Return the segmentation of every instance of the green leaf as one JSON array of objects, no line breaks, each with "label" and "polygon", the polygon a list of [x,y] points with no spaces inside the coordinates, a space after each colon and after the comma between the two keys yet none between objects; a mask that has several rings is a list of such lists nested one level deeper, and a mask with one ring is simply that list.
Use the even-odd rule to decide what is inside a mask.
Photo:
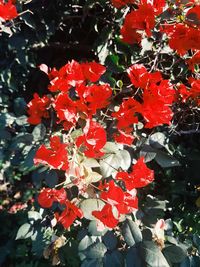
[{"label": "green leaf", "polygon": [[128,245],[128,246],[132,247],[133,246],[137,243],[142,241],[142,234],[140,230],[135,222],[128,219],[124,222],[124,223],[122,227],[122,234],[125,240]]},{"label": "green leaf", "polygon": [[29,211],[28,214],[28,218],[31,224],[36,221],[38,220],[42,220],[42,217],[40,213],[36,211]]},{"label": "green leaf", "polygon": [[87,200],[83,200],[80,204],[80,207],[83,212],[84,217],[89,220],[96,220],[96,219],[92,214],[92,212],[98,210],[96,211],[100,211],[103,207],[105,204],[102,200],[98,199],[85,199]]},{"label": "green leaf", "polygon": [[58,182],[58,178],[59,180],[57,172],[54,170],[47,170],[49,171],[45,172],[44,177],[46,183],[48,187],[52,188],[55,187],[55,186]]},{"label": "green leaf", "polygon": [[153,160],[156,156],[156,152],[154,148],[153,149],[150,145],[144,144],[146,145],[143,145],[141,150],[140,152],[140,156],[145,158],[145,162],[149,162]]},{"label": "green leaf", "polygon": [[93,222],[92,220],[89,224],[88,228],[88,232],[89,232],[91,236],[102,236],[108,231],[106,227],[103,231],[98,231],[97,228],[97,222],[95,219]]},{"label": "green leaf", "polygon": [[106,253],[104,257],[104,267],[124,267],[124,260],[122,254],[117,250],[115,250],[111,253]]},{"label": "green leaf", "polygon": [[200,265],[200,257],[196,256],[188,256],[180,265],[180,267],[199,267]]},{"label": "green leaf", "polygon": [[200,247],[200,236],[196,234],[193,235],[193,240],[194,244],[198,247]]},{"label": "green leaf", "polygon": [[114,250],[116,248],[117,244],[117,242],[118,242],[116,237],[113,232],[114,231],[107,231],[107,232],[102,238],[103,243],[105,244],[108,250]]},{"label": "green leaf", "polygon": [[89,259],[91,260],[87,259],[86,260],[85,259],[81,265],[81,267],[104,267],[102,260],[103,259]]},{"label": "green leaf", "polygon": [[46,126],[45,128],[44,124],[39,124],[36,126],[35,127],[32,133],[34,140],[35,141],[43,140],[46,134]]},{"label": "green leaf", "polygon": [[32,233],[33,235],[33,230],[31,225],[28,223],[24,223],[26,224],[21,225],[18,231],[16,236],[16,240],[21,239],[25,239],[31,237]]},{"label": "green leaf", "polygon": [[120,150],[115,153],[107,156],[107,154],[104,159],[100,160],[100,166],[101,172],[103,177],[106,178],[113,174],[113,175],[117,173],[118,169],[121,168],[122,170],[126,170],[130,167],[131,163],[131,158],[129,152],[125,150]]},{"label": "green leaf", "polygon": [[158,164],[163,168],[175,167],[176,166],[181,166],[178,160],[177,160],[172,156],[162,151],[157,151],[157,153],[155,159]]},{"label": "green leaf", "polygon": [[119,73],[124,71],[124,67],[121,65],[119,65],[119,56],[115,55],[108,55],[105,61],[105,65],[107,66],[108,70],[112,72],[113,73]]},{"label": "green leaf", "polygon": [[170,245],[166,246],[163,250],[164,251],[162,251],[166,258],[170,260],[170,262],[175,263],[181,263],[187,256],[187,252],[182,249],[181,247],[174,245]]},{"label": "green leaf", "polygon": [[166,138],[164,134],[160,132],[159,132],[152,134],[149,138],[149,142],[152,147],[157,148],[161,148],[165,146],[165,142]]},{"label": "green leaf", "polygon": [[133,247],[129,248],[125,257],[125,261],[126,265],[124,266],[129,267],[145,267],[142,264],[141,260],[141,256],[139,255],[139,251],[137,247]]},{"label": "green leaf", "polygon": [[14,111],[17,116],[21,116],[25,114],[26,114],[27,103],[25,102],[24,98],[18,97],[14,100]]},{"label": "green leaf", "polygon": [[87,258],[94,259],[99,258],[103,258],[103,257],[107,250],[106,246],[102,243],[101,242],[97,242],[89,246],[87,250],[86,249],[86,254]]},{"label": "green leaf", "polygon": [[169,267],[169,265],[164,256],[156,244],[152,241],[144,241],[139,244],[140,255],[145,265],[142,266],[155,267]]}]

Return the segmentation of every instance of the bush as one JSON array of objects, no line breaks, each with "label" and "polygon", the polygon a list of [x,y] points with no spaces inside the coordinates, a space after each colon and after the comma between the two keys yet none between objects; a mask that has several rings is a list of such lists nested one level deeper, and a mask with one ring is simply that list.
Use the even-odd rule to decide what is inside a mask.
[{"label": "bush", "polygon": [[77,266],[87,267],[91,266],[166,267],[199,266],[200,231],[199,226],[200,216],[199,212],[200,202],[198,174],[200,156],[199,145],[199,106],[200,88],[199,71],[200,31],[199,27],[200,11],[199,1],[113,1],[67,1],[61,0],[47,1],[30,0],[26,1],[0,1],[1,35],[1,93],[0,142],[1,178],[0,182],[1,198],[1,211],[0,215],[2,223],[0,265],[5,266],[39,267],[52,265]]}]

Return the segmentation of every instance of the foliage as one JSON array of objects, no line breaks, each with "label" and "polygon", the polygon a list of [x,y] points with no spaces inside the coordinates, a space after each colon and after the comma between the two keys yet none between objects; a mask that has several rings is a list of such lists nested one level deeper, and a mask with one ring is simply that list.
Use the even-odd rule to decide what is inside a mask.
[{"label": "foliage", "polygon": [[104,1],[55,0],[51,1],[25,0],[16,1],[0,1],[1,58],[0,65],[1,96],[0,101],[0,157],[1,171],[0,175],[1,207],[0,217],[2,222],[1,240],[0,265],[4,266],[43,267],[51,265],[82,266],[125,266],[180,267],[199,266],[200,260],[200,216],[199,212],[200,202],[198,173],[200,156],[199,145],[199,81],[200,21],[199,1],[126,1],[120,0]]}]

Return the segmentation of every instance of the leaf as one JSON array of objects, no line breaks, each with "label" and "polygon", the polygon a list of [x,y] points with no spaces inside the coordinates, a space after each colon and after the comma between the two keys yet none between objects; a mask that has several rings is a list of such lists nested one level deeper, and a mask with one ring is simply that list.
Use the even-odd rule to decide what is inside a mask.
[{"label": "leaf", "polygon": [[27,118],[27,116],[26,115],[22,115],[22,116],[16,118],[15,122],[18,126],[27,125],[28,125]]},{"label": "leaf", "polygon": [[137,243],[142,241],[142,234],[140,230],[135,222],[128,219],[124,222],[124,223],[122,227],[122,234],[127,244],[131,247]]},{"label": "leaf", "polygon": [[25,102],[24,98],[18,97],[14,100],[14,111],[17,116],[21,116],[25,114],[26,114],[27,103]]},{"label": "leaf", "polygon": [[86,199],[81,202],[80,207],[83,212],[85,218],[91,220],[96,220],[96,219],[92,214],[93,211],[95,210],[100,211],[103,207],[105,204],[102,200],[98,199]]},{"label": "leaf", "polygon": [[106,253],[103,260],[104,260],[104,267],[123,267],[124,265],[124,260],[122,254],[117,250],[115,250],[111,253]]},{"label": "leaf", "polygon": [[20,239],[24,239],[28,238],[32,236],[33,232],[32,226],[28,223],[24,223],[26,224],[21,225],[19,229],[18,230],[16,237],[16,240]]},{"label": "leaf", "polygon": [[103,263],[101,259],[89,259],[91,260],[86,259],[86,261],[85,259],[81,265],[81,267],[104,267]]},{"label": "leaf", "polygon": [[86,252],[86,254],[87,258],[94,259],[99,258],[103,258],[103,257],[107,250],[106,246],[102,243],[100,242],[96,242],[98,243],[95,243],[89,246]]},{"label": "leaf", "polygon": [[32,133],[34,140],[34,141],[38,141],[44,139],[44,138],[46,134],[46,126],[45,128],[44,124],[39,124],[36,126],[35,127]]},{"label": "leaf", "polygon": [[98,231],[97,228],[97,221],[95,220],[96,221],[91,221],[89,224],[88,229],[88,233],[89,231],[90,235],[95,236],[102,236],[108,231],[106,227],[103,231]]},{"label": "leaf", "polygon": [[80,242],[78,246],[78,250],[79,252],[82,251],[86,250],[90,245],[94,243],[94,241],[91,236],[90,238],[87,234]]},{"label": "leaf", "polygon": [[131,158],[129,152],[125,150],[120,150],[115,153],[110,155],[109,155],[102,160],[100,160],[100,166],[101,172],[103,177],[106,178],[113,174],[116,174],[119,168],[123,169],[121,170],[126,170],[130,167],[131,163]]},{"label": "leaf", "polygon": [[119,151],[119,149],[123,149],[123,145],[117,143],[111,142],[107,142],[103,149],[106,154],[109,153],[115,153]]},{"label": "leaf", "polygon": [[143,145],[141,150],[140,153],[140,157],[144,157],[145,158],[145,162],[149,162],[153,160],[156,156],[156,152],[155,149],[153,149],[150,145],[144,144],[146,145]]},{"label": "leaf", "polygon": [[36,211],[29,211],[28,214],[28,218],[30,222],[31,223],[32,223],[38,220],[42,220],[42,217],[40,213]]},{"label": "leaf", "polygon": [[109,55],[106,57],[105,64],[107,66],[108,70],[112,72],[113,73],[119,73],[124,71],[124,67],[121,65],[119,65],[119,56],[112,54],[113,55]]},{"label": "leaf", "polygon": [[199,209],[200,207],[200,197],[198,197],[195,202],[196,205]]},{"label": "leaf", "polygon": [[128,249],[125,259],[126,265],[124,266],[129,267],[143,267],[141,260],[141,258],[139,254],[139,251],[137,247],[132,247]]},{"label": "leaf", "polygon": [[196,256],[188,256],[180,265],[180,267],[199,267],[200,265],[200,257]]},{"label": "leaf", "polygon": [[157,148],[161,148],[165,146],[165,142],[166,138],[164,134],[160,132],[159,132],[152,134],[149,138],[149,142],[152,147]]},{"label": "leaf", "polygon": [[32,148],[29,152],[24,161],[21,167],[23,170],[26,170],[31,168],[34,167],[34,163],[33,160],[35,156],[36,150],[35,148]]},{"label": "leaf", "polygon": [[200,236],[196,234],[193,235],[193,240],[194,244],[198,247],[200,246]]},{"label": "leaf", "polygon": [[96,172],[93,172],[91,168],[84,168],[84,183],[88,184],[89,186],[89,184],[97,182],[101,180],[102,176],[102,175]]},{"label": "leaf", "polygon": [[162,251],[166,258],[170,260],[170,262],[175,263],[181,263],[187,256],[187,252],[182,249],[181,247],[174,245],[169,245],[165,247]]},{"label": "leaf", "polygon": [[58,178],[59,180],[57,172],[54,170],[47,170],[49,171],[45,172],[44,177],[46,183],[48,187],[52,188],[55,187],[55,186],[58,182]]},{"label": "leaf", "polygon": [[157,153],[155,159],[158,164],[163,168],[175,167],[176,166],[181,166],[178,160],[177,160],[172,156],[162,151],[157,151]]},{"label": "leaf", "polygon": [[112,231],[107,231],[107,232],[102,238],[103,243],[105,244],[108,250],[114,250],[116,248],[117,244],[117,242],[118,242],[116,237]]},{"label": "leaf", "polygon": [[100,166],[100,165],[96,159],[92,158],[88,158],[84,159],[84,161],[80,164],[82,164],[86,167],[92,168],[96,168]]},{"label": "leaf", "polygon": [[27,12],[21,16],[21,18],[27,26],[28,26],[32,29],[34,30],[36,28],[35,21],[32,14],[31,14]]},{"label": "leaf", "polygon": [[156,244],[152,241],[145,241],[141,242],[139,247],[140,253],[140,255],[145,265],[141,265],[143,266],[154,267],[169,267],[169,265],[164,256]]}]

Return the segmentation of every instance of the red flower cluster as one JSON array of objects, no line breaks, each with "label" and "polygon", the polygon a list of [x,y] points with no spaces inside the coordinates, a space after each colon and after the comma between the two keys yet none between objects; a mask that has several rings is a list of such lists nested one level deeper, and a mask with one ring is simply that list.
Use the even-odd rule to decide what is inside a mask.
[{"label": "red flower cluster", "polygon": [[27,106],[28,106],[28,111],[27,111],[29,115],[28,122],[35,125],[41,123],[41,119],[44,118],[49,118],[49,114],[47,110],[49,108],[51,101],[48,97],[49,96],[43,96],[41,99],[37,93],[35,93],[34,96],[34,98],[29,102]]},{"label": "red flower cluster", "polygon": [[189,78],[188,80],[190,84],[191,88],[190,89],[183,84],[182,84],[178,87],[179,91],[179,95],[180,95],[183,102],[185,102],[189,100],[195,101],[199,106],[200,104],[200,80],[197,80],[193,78]]},{"label": "red flower cluster", "polygon": [[122,40],[128,44],[139,43],[141,42],[141,40],[143,32],[145,32],[148,37],[151,36],[151,30],[154,28],[155,24],[155,17],[161,13],[162,12],[165,5],[165,1],[163,0],[157,1],[159,0],[155,0],[150,3],[149,1],[145,0],[141,0],[141,2],[139,5],[137,10],[134,10],[129,13],[125,18],[125,20],[122,28],[121,29]]},{"label": "red flower cluster", "polygon": [[139,159],[136,164],[132,166],[132,171],[129,175],[127,172],[120,172],[117,174],[116,179],[124,181],[126,187],[129,191],[135,188],[137,188],[144,187],[150,183],[154,180],[154,171],[149,169],[144,162],[144,158],[143,157]]},{"label": "red flower cluster", "polygon": [[83,84],[88,80],[91,82],[95,82],[99,80],[106,70],[104,66],[95,62],[79,63],[73,60],[69,62],[58,71],[54,68],[49,74],[50,83],[49,90],[53,92],[58,91],[64,91],[64,92],[68,91],[71,87],[75,87],[79,85]]},{"label": "red flower cluster", "polygon": [[14,4],[13,6],[12,0],[10,0],[6,3],[2,0],[0,0],[0,18],[6,21],[7,20],[11,20],[17,17],[18,15],[17,10],[16,8]]},{"label": "red flower cluster", "polygon": [[34,159],[34,164],[46,164],[50,166],[51,168],[55,169],[59,169],[64,170],[64,171],[68,169],[68,154],[66,149],[67,147],[67,145],[60,142],[60,138],[57,136],[55,136],[50,138],[50,149],[47,148],[43,145],[41,145],[37,151],[35,156]]},{"label": "red flower cluster", "polygon": [[140,158],[134,166],[133,164],[133,171],[129,174],[126,172],[121,172],[117,173],[116,178],[117,180],[121,180],[125,183],[126,189],[129,191],[125,192],[112,180],[108,183],[106,192],[105,190],[100,194],[100,198],[106,202],[106,203],[102,210],[98,211],[92,211],[92,215],[102,222],[106,227],[114,228],[118,224],[121,214],[127,214],[134,211],[138,209],[138,200],[136,195],[137,191],[136,192],[135,188],[143,187],[151,183],[154,179],[154,172],[148,168],[144,162],[144,158]]},{"label": "red flower cluster", "polygon": [[186,54],[188,50],[200,50],[200,29],[198,28],[191,27],[182,23],[178,23],[178,24],[171,25],[169,26],[165,26],[165,27],[163,31],[168,35],[169,39],[169,45],[171,49],[178,51],[176,52],[182,56]]},{"label": "red flower cluster", "polygon": [[82,218],[83,214],[81,210],[75,205],[69,201],[68,202],[67,197],[65,189],[63,188],[59,190],[47,188],[43,188],[38,197],[38,202],[42,208],[48,208],[52,207],[53,203],[56,202],[61,204],[65,206],[65,210],[60,213],[62,214],[56,213],[55,212],[55,216],[58,222],[60,222],[65,228],[69,228],[73,223],[77,217]]},{"label": "red flower cluster", "polygon": [[55,212],[55,216],[58,222],[60,222],[63,226],[64,228],[68,229],[73,223],[76,219],[78,216],[78,218],[82,218],[83,217],[83,213],[80,208],[79,208],[74,204],[69,201],[66,201],[65,204],[65,210],[60,213],[62,214],[56,213]]},{"label": "red flower cluster", "polygon": [[[160,72],[149,73],[143,65],[136,65],[131,66],[128,70],[128,74],[133,85],[142,89],[142,103],[138,102],[134,98],[130,97],[122,102],[119,110],[111,115],[117,119],[117,128],[123,131],[129,135],[132,130],[132,124],[139,122],[136,116],[137,112],[141,114],[146,122],[145,127],[150,128],[165,124],[170,124],[173,114],[170,108],[171,105],[174,100],[175,92],[172,85],[170,84],[168,80],[163,80]],[[126,144],[130,144],[128,140]]]},{"label": "red flower cluster", "polygon": [[[49,73],[51,81],[50,91],[54,92],[59,91],[56,95],[50,99],[46,96],[40,98],[36,93],[33,100],[28,104],[29,122],[36,124],[41,122],[42,117],[48,117],[48,109],[50,106],[54,109],[59,120],[63,125],[65,130],[72,130],[79,127],[82,132],[74,139],[67,135],[67,144],[62,142],[58,136],[54,136],[50,138],[50,147],[46,147],[44,144],[40,146],[36,153],[34,160],[34,164],[44,164],[54,169],[63,170],[66,176],[71,180],[71,173],[73,177],[69,186],[73,185],[90,174],[98,174],[93,171],[91,167],[83,164],[80,169],[78,164],[84,162],[85,157],[94,158],[98,159],[104,155],[104,149],[107,139],[106,131],[100,123],[93,119],[93,115],[100,114],[100,110],[108,106],[112,91],[111,87],[107,84],[91,84],[91,82],[96,82],[106,69],[103,66],[94,62],[80,64],[73,60],[58,71],[54,70]],[[137,113],[141,113],[146,121],[147,128],[151,123],[152,127],[166,122],[162,116],[162,107],[164,112],[173,100],[173,89],[168,81],[162,79],[161,72],[149,73],[143,65],[135,65],[129,68],[128,73],[132,83],[136,87],[140,87],[142,95],[142,101],[140,102],[131,97],[123,101],[118,111],[113,113],[112,116],[117,119],[117,128],[118,132],[114,134],[115,141],[120,143],[129,144],[133,143],[132,127],[134,123],[138,123]],[[136,188],[145,186],[153,181],[154,175],[152,170],[148,169],[144,162],[144,159],[139,159],[137,163],[135,164],[131,173],[121,172],[117,174],[115,182],[112,180],[107,183],[102,179],[96,189],[95,199],[99,198],[106,203],[101,211],[95,209],[92,213],[101,223],[108,227],[112,228],[116,226],[120,220],[121,215],[130,213],[134,211],[138,208],[138,200],[136,194]],[[51,208],[54,202],[60,203],[65,209],[55,213],[55,217],[65,228],[69,228],[76,218],[83,218],[83,213],[74,203],[79,204],[78,198],[71,203],[67,198],[66,193],[63,188],[59,190],[46,188],[41,191],[38,197],[38,201],[41,206],[45,208]],[[122,180],[127,190],[126,192],[117,184],[118,180]],[[79,189],[79,197],[87,192],[88,187]],[[156,111],[155,102],[158,107],[158,111]],[[86,81],[90,81],[89,85]],[[105,182],[103,186],[100,185]]]},{"label": "red flower cluster", "polygon": [[50,208],[53,204],[55,202],[59,202],[60,204],[64,204],[66,200],[66,192],[63,188],[59,190],[47,188],[43,188],[38,197],[38,203],[39,203],[41,207],[46,208]]},{"label": "red flower cluster", "polygon": [[104,129],[101,125],[96,122],[91,120],[87,120],[86,125],[83,130],[84,135],[78,137],[76,141],[76,145],[83,148],[84,154],[88,157],[93,157],[95,158],[100,157],[105,154],[100,150],[104,147],[104,146],[106,143],[106,133]]}]

